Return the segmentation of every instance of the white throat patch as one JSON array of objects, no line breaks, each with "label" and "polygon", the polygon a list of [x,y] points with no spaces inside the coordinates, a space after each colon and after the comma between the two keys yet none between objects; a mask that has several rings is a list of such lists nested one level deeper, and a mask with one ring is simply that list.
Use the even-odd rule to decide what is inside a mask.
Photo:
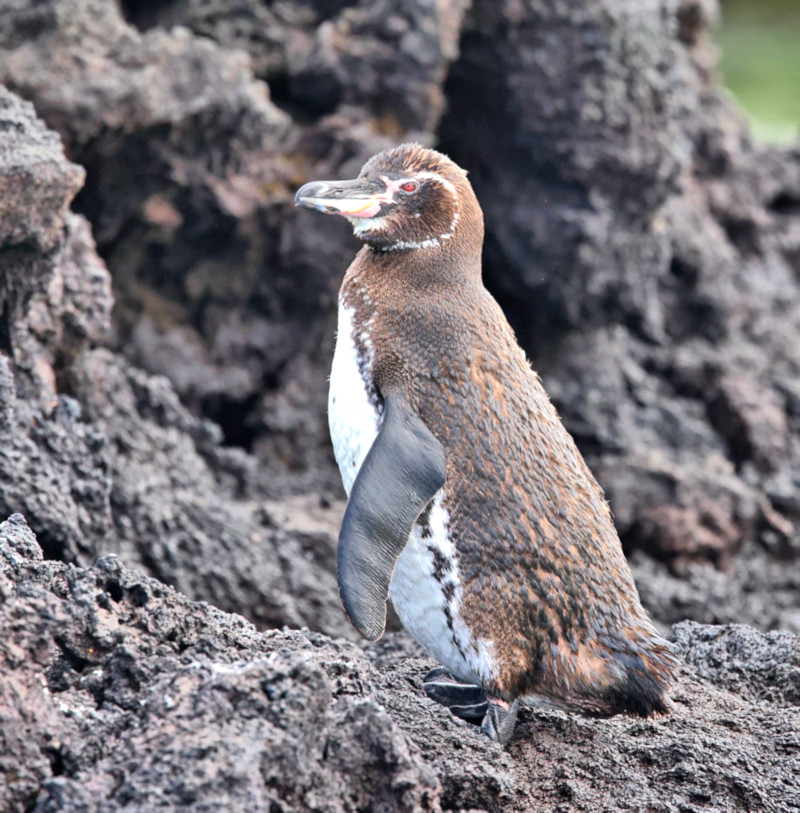
[{"label": "white throat patch", "polygon": [[441,245],[439,239],[435,238],[428,238],[422,241],[403,241],[401,240],[387,246],[381,247],[380,251],[385,252],[399,250],[419,249],[436,247]]},{"label": "white throat patch", "polygon": [[359,236],[383,232],[388,228],[388,217],[375,217],[369,218],[361,218],[349,217],[347,218],[353,227],[354,235]]}]

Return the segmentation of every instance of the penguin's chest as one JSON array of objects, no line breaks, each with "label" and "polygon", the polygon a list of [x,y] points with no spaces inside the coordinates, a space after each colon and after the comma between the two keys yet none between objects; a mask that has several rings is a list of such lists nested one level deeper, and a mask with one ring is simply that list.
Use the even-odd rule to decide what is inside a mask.
[{"label": "penguin's chest", "polygon": [[372,395],[370,386],[373,357],[372,345],[367,336],[355,330],[352,309],[340,305],[338,320],[337,340],[331,371],[328,402],[328,417],[330,434],[334,452],[345,490],[349,496],[359,470],[379,431],[382,415],[376,398]]},{"label": "penguin's chest", "polygon": [[[477,683],[488,683],[496,669],[490,643],[475,640],[461,615],[462,589],[456,548],[451,538],[449,517],[444,506],[445,485],[435,497],[424,521],[416,524],[397,562],[390,585],[389,596],[404,626],[428,653],[461,679]],[[383,414],[372,387],[373,349],[367,333],[356,326],[352,309],[340,305],[337,339],[330,379],[329,402],[329,427],[335,456],[348,497],[358,473],[380,429]]]}]

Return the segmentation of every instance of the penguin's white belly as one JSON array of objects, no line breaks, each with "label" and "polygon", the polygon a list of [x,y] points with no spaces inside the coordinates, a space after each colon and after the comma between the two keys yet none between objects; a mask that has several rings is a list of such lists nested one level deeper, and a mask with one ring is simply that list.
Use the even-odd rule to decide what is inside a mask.
[{"label": "penguin's white belly", "polygon": [[[335,456],[346,492],[349,496],[357,474],[378,433],[382,416],[369,397],[366,379],[360,369],[356,342],[353,332],[353,311],[340,305],[338,320],[337,341],[331,371],[328,404],[329,429]],[[371,369],[372,353],[370,342],[364,340],[363,345],[367,357],[361,361],[364,371]]]},{"label": "penguin's white belly", "polygon": [[[446,667],[459,679],[475,684],[487,684],[496,673],[492,645],[474,637],[464,622],[461,613],[462,588],[458,565],[458,557],[448,531],[448,514],[442,503],[443,489],[434,498],[428,518],[428,535],[423,539],[423,529],[419,524],[415,525],[407,543],[397,562],[390,585],[389,596],[404,626],[430,656]],[[438,560],[440,573],[435,575]]]},{"label": "penguin's white belly", "polygon": [[[461,618],[461,585],[456,551],[449,537],[447,512],[442,504],[442,489],[435,498],[427,522],[428,535],[423,540],[423,528],[416,524],[397,562],[390,585],[389,596],[404,626],[432,658],[436,659],[460,679],[478,684],[487,683],[496,672],[491,643],[475,639]],[[368,384],[372,362],[371,345],[365,336],[357,343],[353,330],[353,311],[340,305],[337,340],[330,379],[329,402],[329,425],[334,453],[348,497],[359,470],[379,431],[382,415],[369,396]],[[358,356],[358,343],[362,347],[362,359]],[[439,578],[434,574],[438,560]]]}]

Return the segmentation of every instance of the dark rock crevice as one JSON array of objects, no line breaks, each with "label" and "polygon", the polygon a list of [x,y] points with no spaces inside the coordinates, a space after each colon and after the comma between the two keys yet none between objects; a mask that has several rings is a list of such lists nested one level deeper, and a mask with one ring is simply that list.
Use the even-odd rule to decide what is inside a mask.
[{"label": "dark rock crevice", "polygon": [[[795,155],[751,144],[739,116],[722,102],[713,84],[707,27],[714,14],[697,4],[681,4],[676,22],[667,6],[635,10],[623,3],[583,10],[579,25],[568,10],[531,3],[519,14],[509,4],[474,3],[446,87],[451,101],[439,130],[441,147],[469,168],[487,219],[486,280],[502,302],[563,417],[607,491],[625,542],[661,558],[705,558],[729,565],[743,541],[773,533],[776,520],[789,548],[800,533],[796,511],[771,512],[771,479],[798,480],[797,438],[787,432],[789,410],[781,393],[800,367],[792,325],[797,321],[800,290],[789,273],[794,254],[772,223],[776,206],[785,218],[799,170]],[[665,504],[660,483],[667,468],[676,484]],[[782,314],[765,333],[755,326],[770,312]],[[711,495],[716,508],[698,506],[698,491]]]},{"label": "dark rock crevice", "polygon": [[165,580],[227,609],[244,609],[263,626],[306,625],[344,635],[352,635],[341,615],[332,567],[323,554],[310,559],[303,553],[310,537],[321,550],[334,547],[338,508],[313,521],[315,496],[286,512],[286,524],[294,521],[303,534],[277,527],[264,496],[281,492],[281,486],[243,450],[225,447],[219,427],[190,413],[168,381],[136,369],[106,346],[112,302],[109,274],[97,253],[86,221],[66,209],[83,179],[80,168],[66,161],[58,141],[35,116],[31,107],[3,89],[0,93],[0,115],[7,126],[0,129],[0,206],[17,206],[16,215],[2,220],[3,272],[0,276],[0,302],[8,320],[8,352],[0,355],[0,384],[3,393],[0,429],[0,508],[5,514],[21,511],[36,530],[48,558],[74,563],[91,561],[100,553],[114,552]]}]

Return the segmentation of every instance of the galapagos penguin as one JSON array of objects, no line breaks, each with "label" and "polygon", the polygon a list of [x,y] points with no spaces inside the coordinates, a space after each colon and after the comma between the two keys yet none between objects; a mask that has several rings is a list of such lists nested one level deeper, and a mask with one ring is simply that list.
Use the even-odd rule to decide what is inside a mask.
[{"label": "galapagos penguin", "polygon": [[598,715],[666,713],[672,708],[667,693],[676,662],[666,641],[660,638],[643,609],[602,492],[528,362],[498,304],[482,285],[483,215],[465,172],[442,153],[407,143],[371,157],[355,180],[307,182],[296,194],[296,205],[346,217],[364,244],[347,271],[339,295],[338,333],[330,380],[329,423],[334,452],[349,499],[338,540],[338,584],[346,614],[363,637],[375,641],[384,631],[388,596],[407,630],[441,666],[425,677],[426,693],[465,719],[482,720],[481,732],[503,745],[511,738],[519,702]]}]

